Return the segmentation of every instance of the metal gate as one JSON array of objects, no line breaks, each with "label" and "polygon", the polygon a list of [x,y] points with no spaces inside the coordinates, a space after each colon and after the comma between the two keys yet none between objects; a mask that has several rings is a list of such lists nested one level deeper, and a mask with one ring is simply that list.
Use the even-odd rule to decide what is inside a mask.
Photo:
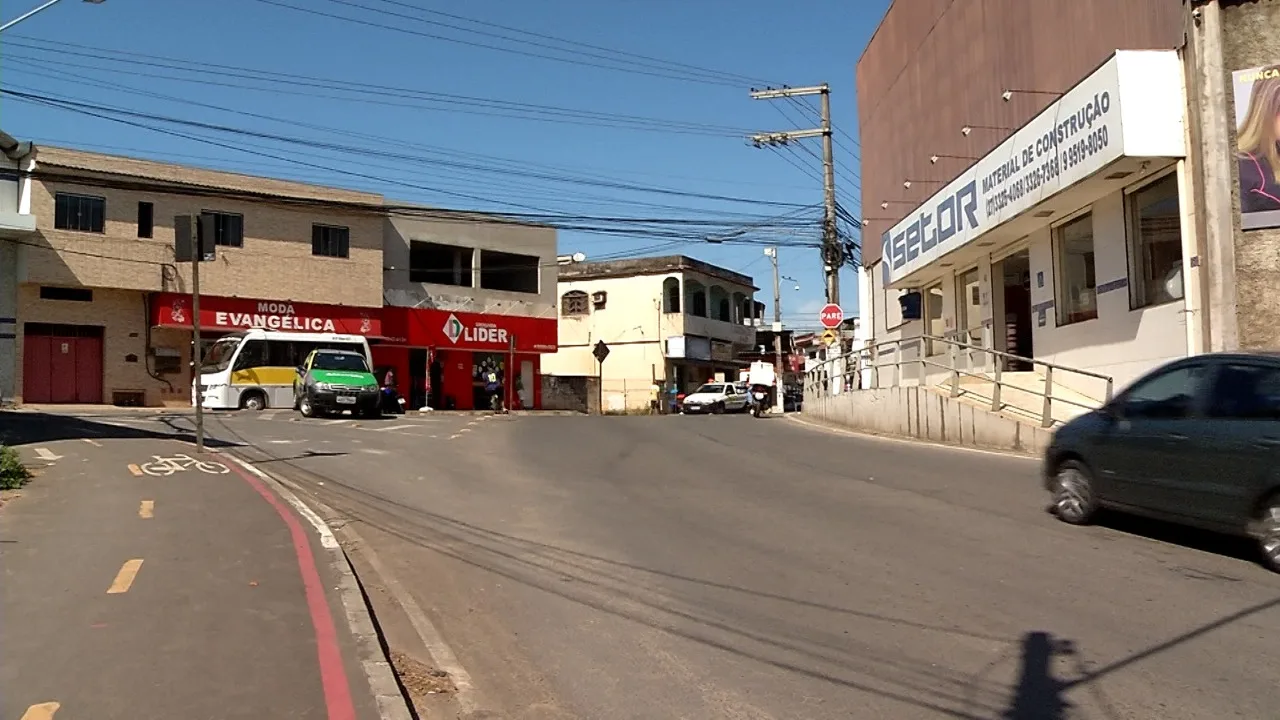
[{"label": "metal gate", "polygon": [[75,403],[98,404],[103,402],[103,328],[96,326],[59,325],[40,323],[26,323],[24,327],[23,390],[22,395],[24,403]]}]

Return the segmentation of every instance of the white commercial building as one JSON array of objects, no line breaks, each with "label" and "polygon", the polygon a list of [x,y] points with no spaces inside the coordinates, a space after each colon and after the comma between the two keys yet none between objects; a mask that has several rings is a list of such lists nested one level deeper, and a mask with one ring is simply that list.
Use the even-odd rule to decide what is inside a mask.
[{"label": "white commercial building", "polygon": [[[1200,350],[1198,261],[1190,215],[1191,182],[1185,159],[1188,145],[1183,65],[1176,51],[1119,51],[1055,102],[910,213],[882,236],[882,259],[862,272],[861,310],[864,329],[875,343],[930,335],[1110,376],[1118,388],[1162,362]],[[913,344],[938,360],[938,364],[906,363],[898,379],[907,381],[913,372],[944,373],[949,344],[926,341]],[[991,370],[995,361],[990,354],[975,352],[963,360],[975,369]],[[1004,370],[1031,370],[1028,366],[1006,359]],[[1089,378],[1065,375],[1054,381],[1088,383]],[[1102,390],[1095,385],[1075,389],[1097,398]]]}]

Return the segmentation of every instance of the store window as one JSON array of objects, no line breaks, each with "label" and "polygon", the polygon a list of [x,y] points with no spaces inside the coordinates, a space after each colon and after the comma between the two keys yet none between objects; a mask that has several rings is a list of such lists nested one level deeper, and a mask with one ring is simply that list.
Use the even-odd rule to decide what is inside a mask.
[{"label": "store window", "polygon": [[[945,323],[943,319],[943,286],[938,284],[924,290],[924,300],[925,310],[924,314],[925,328],[925,334],[939,338],[943,337],[945,333]],[[927,355],[932,356],[942,354],[946,348],[945,343],[935,340],[926,341]]]},{"label": "store window", "polygon": [[1066,325],[1098,318],[1092,213],[1087,213],[1055,229],[1055,236],[1053,242],[1056,278],[1055,288],[1058,326]]},{"label": "store window", "polygon": [[480,287],[489,290],[535,294],[539,292],[540,264],[538,257],[490,250],[481,250]]},{"label": "store window", "polygon": [[980,282],[977,267],[957,275],[957,302],[959,326],[963,332],[959,341],[974,345],[980,345],[982,338],[982,320]]},{"label": "store window", "polygon": [[1183,258],[1177,173],[1172,173],[1127,196],[1130,306],[1136,309],[1182,299],[1184,290],[1182,267]]}]

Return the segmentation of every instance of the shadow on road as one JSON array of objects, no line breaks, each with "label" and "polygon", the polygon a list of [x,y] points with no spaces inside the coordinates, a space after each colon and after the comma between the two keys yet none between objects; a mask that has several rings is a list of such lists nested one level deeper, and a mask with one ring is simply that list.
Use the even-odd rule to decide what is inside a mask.
[{"label": "shadow on road", "polygon": [[[194,426],[190,418],[184,415],[132,416],[106,416],[96,417],[63,415],[39,412],[0,411],[0,444],[18,446],[77,439],[158,439],[195,443]],[[213,448],[237,447],[241,444],[206,436],[206,446]]]},{"label": "shadow on road", "polygon": [[1247,538],[1226,535],[1161,521],[1112,511],[1100,514],[1096,523],[1100,526],[1166,543],[1178,545],[1200,551],[1239,559],[1257,564],[1260,559],[1256,544]]}]

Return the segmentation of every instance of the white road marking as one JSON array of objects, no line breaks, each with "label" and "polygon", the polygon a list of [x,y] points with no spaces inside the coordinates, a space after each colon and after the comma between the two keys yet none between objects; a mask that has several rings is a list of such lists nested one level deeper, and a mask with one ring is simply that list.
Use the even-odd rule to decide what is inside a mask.
[{"label": "white road marking", "polygon": [[81,438],[83,442],[87,443],[96,447],[102,447],[102,444],[95,440],[88,438]]},{"label": "white road marking", "polygon": [[[328,551],[331,565],[339,579],[338,586],[348,624],[361,656],[361,663],[382,720],[410,720],[411,716],[392,669],[385,656],[353,569],[327,523],[298,497],[290,488],[300,489],[291,482],[265,473],[252,464],[237,457],[227,457],[266,482],[301,515],[310,523],[320,537],[321,545]],[[459,704],[465,709],[461,692],[464,686],[455,676],[454,683],[459,692]],[[466,681],[466,689],[471,690],[469,675],[459,667],[460,677]],[[436,658],[436,664],[449,672],[440,661]],[[475,702],[470,702],[470,711],[475,711]]]},{"label": "white road marking", "polygon": [[304,440],[269,440],[268,442],[271,444],[295,444],[304,442]]},{"label": "white road marking", "polygon": [[389,427],[369,428],[376,431],[384,432],[388,431],[410,429],[415,429],[416,425],[394,425]]},{"label": "white road marking", "polygon": [[384,455],[389,454],[388,451],[380,449],[372,448],[361,448],[360,451],[369,454],[380,455]]},{"label": "white road marking", "polygon": [[47,448],[39,447],[34,449],[35,455],[40,459],[48,462],[52,462],[62,458],[64,456],[56,455]]},{"label": "white road marking", "polygon": [[462,435],[458,434],[454,434],[450,436],[450,440],[459,438]]}]

